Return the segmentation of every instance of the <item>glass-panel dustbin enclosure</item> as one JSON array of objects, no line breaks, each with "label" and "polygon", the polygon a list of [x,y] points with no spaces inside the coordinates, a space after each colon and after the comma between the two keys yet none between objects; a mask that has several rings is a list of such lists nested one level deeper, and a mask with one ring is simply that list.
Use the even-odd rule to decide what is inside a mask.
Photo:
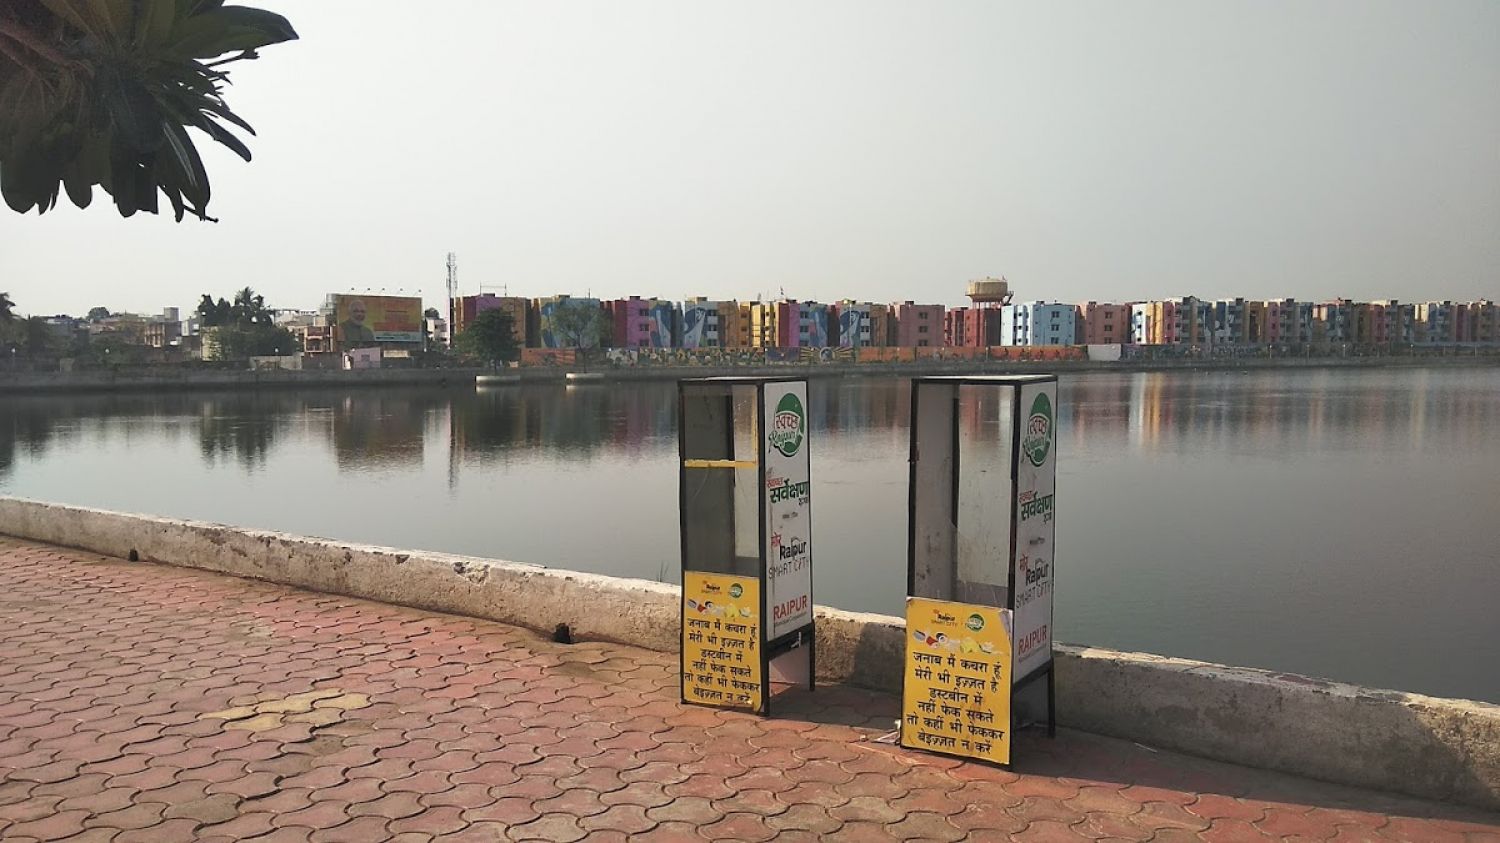
[{"label": "glass-panel dustbin enclosure", "polygon": [[686,702],[769,713],[772,685],[804,684],[812,688],[815,660],[812,609],[811,495],[806,382],[779,378],[708,378],[679,381],[679,477],[683,587],[682,610],[682,698]]},{"label": "glass-panel dustbin enclosure", "polygon": [[901,743],[905,746],[1010,764],[1011,692],[1034,679],[1046,675],[1049,732],[1053,722],[1050,631],[1052,596],[1053,482],[1055,470],[1056,377],[1051,375],[930,377],[913,379],[911,394],[907,631]]}]

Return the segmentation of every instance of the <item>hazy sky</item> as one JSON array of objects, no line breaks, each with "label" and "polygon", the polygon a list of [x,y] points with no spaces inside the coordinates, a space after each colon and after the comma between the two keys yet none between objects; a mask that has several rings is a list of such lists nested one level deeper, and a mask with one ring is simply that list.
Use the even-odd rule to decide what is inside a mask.
[{"label": "hazy sky", "polygon": [[666,2],[249,0],[287,15],[303,37],[236,68],[229,102],[259,130],[252,164],[206,149],[219,225],[141,216],[123,221],[107,203],[23,218],[0,208],[0,284],[26,313],[81,312],[94,305],[147,312],[252,285],[274,306],[315,308],[329,291],[418,290],[436,305],[443,294],[445,252],[457,252],[463,293],[489,289],[523,295],[774,297],[960,302],[967,278],[1005,274],[1022,298],[1122,300],[1175,295],[1442,298],[1500,297],[1500,3],[1494,2],[910,2]]}]

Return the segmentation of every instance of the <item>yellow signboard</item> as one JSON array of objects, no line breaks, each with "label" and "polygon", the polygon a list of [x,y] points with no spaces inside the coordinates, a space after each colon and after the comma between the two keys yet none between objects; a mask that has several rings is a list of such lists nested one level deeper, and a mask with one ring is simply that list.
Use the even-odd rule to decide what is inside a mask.
[{"label": "yellow signboard", "polygon": [[993,607],[908,597],[906,615],[907,636],[900,740],[903,747],[941,752],[1003,764],[1010,764],[1012,661],[1009,611]]},{"label": "yellow signboard", "polygon": [[758,578],[703,573],[684,570],[682,641],[682,695],[686,702],[723,707],[743,708],[758,712],[763,709],[763,677],[761,667],[761,598]]}]

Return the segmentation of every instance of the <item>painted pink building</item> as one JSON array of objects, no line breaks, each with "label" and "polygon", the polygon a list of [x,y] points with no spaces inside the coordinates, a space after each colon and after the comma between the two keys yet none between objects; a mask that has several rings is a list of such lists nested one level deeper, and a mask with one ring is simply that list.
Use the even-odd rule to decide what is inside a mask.
[{"label": "painted pink building", "polygon": [[675,346],[676,324],[676,308],[672,302],[654,298],[644,299],[637,295],[624,299],[605,301],[603,306],[611,325],[611,346],[619,348],[668,348]]},{"label": "painted pink building", "polygon": [[892,345],[900,347],[939,347],[944,345],[945,323],[944,319],[945,307],[941,305],[920,305],[908,301],[891,305],[892,320],[894,324]]},{"label": "painted pink building", "polygon": [[1132,307],[1127,304],[1103,304],[1090,301],[1079,305],[1079,342],[1092,345],[1125,344],[1131,342]]}]

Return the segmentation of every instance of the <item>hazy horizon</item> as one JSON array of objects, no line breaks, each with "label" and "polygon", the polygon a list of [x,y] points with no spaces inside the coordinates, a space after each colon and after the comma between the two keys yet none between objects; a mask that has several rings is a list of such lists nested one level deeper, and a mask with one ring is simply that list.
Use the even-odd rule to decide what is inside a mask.
[{"label": "hazy horizon", "polygon": [[212,224],[143,215],[122,221],[102,193],[85,212],[66,202],[42,217],[0,212],[0,284],[24,314],[194,307],[201,292],[225,297],[248,284],[275,307],[316,308],[327,292],[398,290],[441,301],[447,251],[457,252],[462,292],[733,298],[907,300],[960,304],[967,279],[1006,275],[1020,299],[1127,301],[1180,295],[1418,300],[1500,297],[1500,2],[1274,2],[1243,4],[762,3],[752,7],[678,2],[447,2],[416,7],[388,2],[244,0],[286,14],[303,38],[235,66],[229,104],[257,128],[248,165],[200,136],[213,185]]}]

